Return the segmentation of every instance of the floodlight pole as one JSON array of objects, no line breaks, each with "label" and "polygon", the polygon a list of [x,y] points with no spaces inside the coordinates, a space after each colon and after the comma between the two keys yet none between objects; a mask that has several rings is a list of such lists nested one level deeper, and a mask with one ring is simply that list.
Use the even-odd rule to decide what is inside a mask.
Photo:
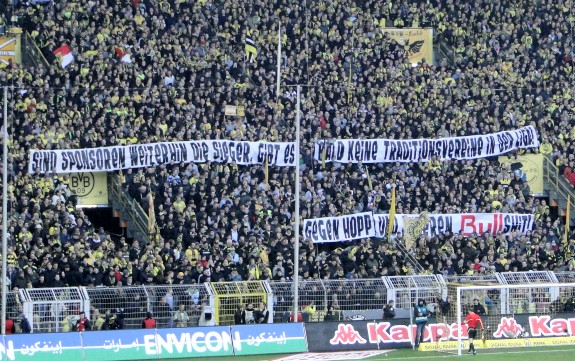
[{"label": "floodlight pole", "polygon": [[8,223],[7,221],[8,203],[7,199],[8,195],[8,171],[7,158],[8,148],[7,144],[8,140],[8,123],[7,119],[8,115],[8,95],[8,87],[4,86],[3,109],[3,163],[2,186],[3,190],[2,195],[3,196],[2,203],[2,263],[1,282],[2,286],[1,305],[2,309],[1,314],[1,334],[5,336],[6,330],[6,324],[7,290],[7,233]]},{"label": "floodlight pole", "polygon": [[297,85],[297,90],[296,94],[297,98],[295,127],[296,131],[296,141],[294,153],[296,162],[295,167],[295,227],[294,234],[295,232],[294,253],[294,303],[293,322],[298,323],[299,307],[298,303],[299,295],[299,255],[300,221],[300,188],[301,190],[300,181],[300,127],[301,101],[300,99],[301,85]]}]

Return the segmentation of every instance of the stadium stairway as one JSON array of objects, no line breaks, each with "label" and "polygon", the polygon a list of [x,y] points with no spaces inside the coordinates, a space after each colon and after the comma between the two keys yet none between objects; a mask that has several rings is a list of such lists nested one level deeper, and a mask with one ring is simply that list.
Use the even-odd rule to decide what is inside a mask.
[{"label": "stadium stairway", "polygon": [[118,217],[122,228],[126,228],[126,236],[129,238],[135,239],[144,244],[150,243],[150,236],[148,233],[148,216],[139,203],[128,194],[122,187],[119,176],[116,174],[110,174],[108,178],[108,187],[109,201],[113,208],[114,216]]},{"label": "stadium stairway", "polygon": [[569,195],[571,199],[569,216],[570,214],[570,224],[575,226],[575,193],[574,189],[562,175],[559,170],[554,164],[551,158],[545,156],[543,164],[543,172],[544,190],[549,197],[549,206],[556,206],[558,209],[559,215],[563,216],[567,216],[567,206]]}]

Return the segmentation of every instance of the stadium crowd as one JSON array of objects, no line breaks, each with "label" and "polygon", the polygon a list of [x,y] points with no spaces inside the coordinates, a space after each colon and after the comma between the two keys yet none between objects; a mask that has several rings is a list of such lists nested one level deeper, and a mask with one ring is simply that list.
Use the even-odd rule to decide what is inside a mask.
[{"label": "stadium crowd", "polygon": [[[28,174],[29,149],[68,149],[167,141],[215,139],[294,141],[295,84],[302,83],[302,218],[342,215],[367,210],[386,213],[390,207],[390,188],[397,187],[397,213],[507,212],[536,214],[536,228],[527,234],[475,234],[469,237],[448,233],[429,239],[422,236],[411,251],[428,273],[475,274],[505,271],[574,270],[573,245],[563,238],[564,222],[544,200],[533,196],[528,184],[518,171],[493,159],[400,164],[331,164],[313,160],[312,149],[317,140],[337,138],[377,138],[410,139],[486,134],[533,124],[538,130],[542,146],[532,151],[551,156],[561,170],[575,169],[573,64],[572,1],[374,1],[212,1],[72,1],[41,4],[18,2],[12,10],[49,61],[49,67],[25,67],[12,63],[0,69],[0,85],[10,85],[10,115],[12,123],[9,160],[9,255],[11,288],[88,285],[177,284],[264,279],[280,281],[293,279],[294,169],[270,167],[266,184],[264,167],[229,164],[176,164],[121,172],[124,188],[148,210],[151,192],[161,236],[151,243],[114,237],[94,227],[81,209],[76,209],[65,174]],[[346,279],[408,274],[414,269],[394,244],[372,238],[325,249],[301,238],[300,275],[304,279]],[[454,52],[435,65],[424,61],[412,67],[406,50],[384,33],[383,27],[434,27],[436,40]],[[277,24],[282,27],[282,92],[278,98],[275,89]],[[244,39],[249,29],[259,52],[254,63],[245,61]],[[52,51],[67,43],[75,60],[64,69]],[[245,105],[246,117],[224,117],[225,104]]]}]

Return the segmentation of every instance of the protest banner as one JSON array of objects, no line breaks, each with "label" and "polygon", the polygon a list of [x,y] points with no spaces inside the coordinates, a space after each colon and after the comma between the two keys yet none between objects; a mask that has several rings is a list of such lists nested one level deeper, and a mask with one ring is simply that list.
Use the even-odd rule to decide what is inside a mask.
[{"label": "protest banner", "polygon": [[147,167],[165,164],[214,162],[219,163],[234,163],[241,165],[263,164],[267,160],[268,166],[291,167],[296,165],[295,143],[291,142],[278,143],[219,140],[207,140],[203,141],[190,141],[119,146],[70,150],[30,150],[29,173],[44,173],[51,172],[60,173],[83,172],[104,172],[125,169]]},{"label": "protest banner", "polygon": [[373,216],[371,212],[361,213],[336,217],[328,217],[313,219],[308,219],[304,220],[303,232],[305,237],[313,240],[314,243],[335,242],[376,236],[373,221]]},{"label": "protest banner", "polygon": [[314,150],[314,160],[319,161],[335,162],[350,163],[421,162],[427,162],[435,157],[441,161],[450,160],[462,160],[483,158],[501,155],[518,149],[539,147],[539,143],[536,130],[532,125],[515,130],[483,135],[430,139],[399,140],[395,139],[342,139],[331,142],[316,142]]},{"label": "protest banner", "polygon": [[[426,212],[419,215],[415,214],[396,214],[391,234],[403,234],[406,230],[406,222],[410,219],[425,219],[421,226],[416,229],[421,229],[420,233],[431,237],[435,237],[446,232],[457,233],[467,236],[473,233],[482,234],[488,232],[493,235],[501,233],[506,234],[517,231],[523,235],[534,228],[535,217],[531,214],[487,213],[437,214],[430,214]],[[315,243],[336,242],[358,239],[369,237],[383,238],[387,237],[390,222],[389,214],[374,214],[370,212],[334,217],[327,217],[303,220],[303,233],[305,238],[310,239]],[[410,235],[412,239],[417,235]]]},{"label": "protest banner", "polygon": [[[422,233],[431,237],[437,236],[446,232],[455,233],[461,232],[465,237],[473,233],[481,234],[488,232],[493,235],[500,233],[506,234],[513,231],[518,231],[523,234],[533,229],[535,219],[534,215],[530,214],[490,213],[463,213],[461,214],[428,214],[428,223],[423,229]],[[389,219],[389,214],[375,214],[374,219],[376,238],[385,238],[388,231]],[[392,234],[404,233],[405,223],[405,219],[421,217],[419,215],[411,214],[396,214]]]}]

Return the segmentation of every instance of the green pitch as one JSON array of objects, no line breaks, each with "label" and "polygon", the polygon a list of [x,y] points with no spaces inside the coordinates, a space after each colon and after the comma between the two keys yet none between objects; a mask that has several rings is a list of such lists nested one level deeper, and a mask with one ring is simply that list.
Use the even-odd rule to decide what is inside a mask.
[{"label": "green pitch", "polygon": [[[408,360],[438,361],[470,359],[480,361],[547,361],[570,361],[575,360],[575,347],[571,346],[563,346],[561,347],[537,347],[527,349],[517,348],[486,350],[479,351],[475,356],[469,355],[465,352],[461,357],[450,354],[438,352],[420,352],[409,350],[394,350],[387,353],[363,359],[369,361]],[[278,354],[274,355],[249,356],[237,357],[214,357],[204,358],[204,361],[270,361],[279,359],[289,355],[285,354]],[[197,357],[187,359],[178,359],[182,361],[198,361]]]}]

